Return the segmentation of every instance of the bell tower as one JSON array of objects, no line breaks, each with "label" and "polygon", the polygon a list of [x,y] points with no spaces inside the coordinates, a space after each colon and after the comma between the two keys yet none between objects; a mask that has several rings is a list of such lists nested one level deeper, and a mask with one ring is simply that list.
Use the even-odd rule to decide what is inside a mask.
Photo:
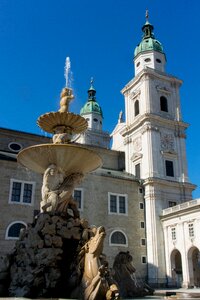
[{"label": "bell tower", "polygon": [[82,144],[93,145],[104,148],[109,148],[110,144],[110,138],[109,133],[102,130],[103,117],[103,113],[101,108],[96,99],[96,91],[93,85],[93,79],[92,77],[90,83],[90,87],[88,90],[88,96],[87,101],[80,111],[80,115],[86,119],[88,123],[88,127],[86,131],[82,133],[77,137],[75,141]]},{"label": "bell tower", "polygon": [[192,199],[192,192],[196,187],[189,182],[186,155],[186,147],[185,143],[186,135],[186,130],[189,125],[182,120],[181,111],[179,90],[182,84],[181,80],[165,72],[166,57],[162,45],[155,37],[153,31],[153,25],[149,24],[148,13],[146,15],[146,21],[142,28],[143,34],[143,38],[135,50],[134,57],[135,77],[123,88],[122,93],[125,99],[125,123],[119,134],[122,134],[126,160],[126,171],[136,176],[142,182],[144,189],[146,226],[148,277],[149,283],[155,286],[165,284],[166,273],[165,268],[164,245],[162,229],[160,221],[160,217],[163,209]]}]

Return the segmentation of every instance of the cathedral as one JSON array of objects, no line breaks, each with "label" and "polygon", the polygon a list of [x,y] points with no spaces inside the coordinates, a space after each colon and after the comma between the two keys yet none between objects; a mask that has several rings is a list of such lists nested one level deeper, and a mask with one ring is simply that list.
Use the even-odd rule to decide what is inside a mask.
[{"label": "cathedral", "polygon": [[[117,124],[111,134],[102,130],[103,112],[97,100],[94,84],[91,79],[86,102],[79,113],[88,121],[88,129],[83,133],[74,137],[74,143],[82,144],[98,153],[103,161],[102,167],[87,175],[78,188],[74,189],[74,197],[76,201],[82,218],[86,218],[91,226],[98,226],[103,225],[106,229],[106,237],[104,245],[104,251],[111,266],[116,255],[121,251],[128,251],[132,255],[137,277],[147,282],[153,287],[200,287],[200,239],[197,233],[200,231],[200,199],[192,199],[192,193],[196,186],[189,182],[185,141],[188,124],[182,120],[181,109],[181,101],[179,91],[183,81],[165,72],[166,56],[161,42],[155,38],[153,25],[149,21],[147,16],[146,21],[142,28],[143,35],[142,39],[135,49],[133,61],[135,70],[135,76],[121,91],[124,96],[125,106],[125,113],[120,112]],[[38,214],[40,205],[42,177],[26,169],[17,163],[17,153],[24,148],[33,145],[52,142],[50,138],[5,128],[0,128],[0,179],[1,183],[0,204],[1,213],[0,232],[0,254],[3,255],[12,250],[19,236],[20,229],[33,221],[34,216]],[[112,147],[110,147],[112,137]]]}]

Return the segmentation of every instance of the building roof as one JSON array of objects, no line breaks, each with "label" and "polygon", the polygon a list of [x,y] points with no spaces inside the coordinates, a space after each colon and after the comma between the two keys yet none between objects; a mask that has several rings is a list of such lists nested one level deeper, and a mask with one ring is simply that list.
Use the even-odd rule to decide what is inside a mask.
[{"label": "building roof", "polygon": [[103,115],[102,110],[100,106],[96,100],[96,91],[94,87],[93,86],[93,79],[91,79],[91,83],[90,87],[88,91],[88,97],[87,101],[83,107],[82,108],[80,112],[80,114],[81,116],[86,114],[95,113],[101,115],[103,118]]},{"label": "building roof", "polygon": [[162,44],[156,39],[155,39],[153,31],[154,28],[152,24],[149,23],[148,19],[147,19],[145,24],[143,25],[142,30],[144,34],[143,35],[142,41],[140,43],[135,49],[134,53],[134,57],[135,57],[140,53],[148,51],[152,51],[152,50],[160,52],[164,54]]}]

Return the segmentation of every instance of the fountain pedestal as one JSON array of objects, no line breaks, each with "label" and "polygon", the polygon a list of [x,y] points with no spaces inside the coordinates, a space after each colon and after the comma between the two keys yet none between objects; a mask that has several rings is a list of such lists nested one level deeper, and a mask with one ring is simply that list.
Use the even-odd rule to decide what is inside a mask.
[{"label": "fountain pedestal", "polygon": [[64,88],[61,93],[60,107],[59,111],[47,113],[39,117],[38,124],[42,129],[53,134],[53,143],[33,146],[22,150],[18,155],[18,162],[32,171],[43,174],[43,181],[40,204],[41,212],[35,219],[33,223],[28,225],[26,229],[22,230],[13,252],[10,257],[9,275],[10,279],[8,286],[9,295],[17,297],[40,298],[75,298],[87,300],[106,300],[119,299],[118,287],[114,282],[110,274],[106,260],[102,254],[105,231],[103,227],[96,228],[95,225],[91,228],[86,220],[80,218],[78,209],[73,194],[74,188],[78,185],[85,175],[101,166],[102,162],[100,157],[94,151],[72,143],[71,140],[74,134],[83,132],[87,127],[87,121],[82,117],[69,112],[69,103],[73,98],[72,89]]}]

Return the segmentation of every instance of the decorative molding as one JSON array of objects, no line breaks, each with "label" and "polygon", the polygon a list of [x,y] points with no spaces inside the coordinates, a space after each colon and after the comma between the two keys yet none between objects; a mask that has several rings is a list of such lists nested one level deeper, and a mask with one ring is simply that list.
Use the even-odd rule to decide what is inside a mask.
[{"label": "decorative molding", "polygon": [[174,138],[173,134],[169,134],[165,133],[166,134],[161,134],[161,149],[165,151],[170,151],[174,152]]},{"label": "decorative molding", "polygon": [[129,137],[125,137],[127,138],[124,138],[123,144],[125,145],[131,143],[132,141],[133,140]]},{"label": "decorative molding", "polygon": [[133,162],[142,158],[144,156],[142,154],[137,152],[138,153],[134,153],[131,157],[131,161],[133,161]]},{"label": "decorative molding", "polygon": [[177,155],[177,154],[174,150],[170,150],[162,151],[161,149],[161,154],[165,156],[172,157],[176,157]]},{"label": "decorative molding", "polygon": [[156,88],[158,92],[163,93],[168,95],[171,94],[171,91],[169,90],[164,86],[157,85]]},{"label": "decorative molding", "polygon": [[157,131],[158,133],[159,130],[157,126],[155,126],[149,122],[145,123],[143,127],[142,128],[141,134],[142,133],[143,134],[147,131]]},{"label": "decorative molding", "polygon": [[185,129],[176,128],[175,132],[175,136],[178,137],[182,138],[186,138],[186,136]]},{"label": "decorative molding", "polygon": [[140,90],[137,90],[130,93],[130,99],[133,100],[136,98],[138,98],[140,96],[141,92]]},{"label": "decorative molding", "polygon": [[137,152],[142,150],[142,142],[141,137],[139,137],[134,140],[133,141],[133,149]]}]

